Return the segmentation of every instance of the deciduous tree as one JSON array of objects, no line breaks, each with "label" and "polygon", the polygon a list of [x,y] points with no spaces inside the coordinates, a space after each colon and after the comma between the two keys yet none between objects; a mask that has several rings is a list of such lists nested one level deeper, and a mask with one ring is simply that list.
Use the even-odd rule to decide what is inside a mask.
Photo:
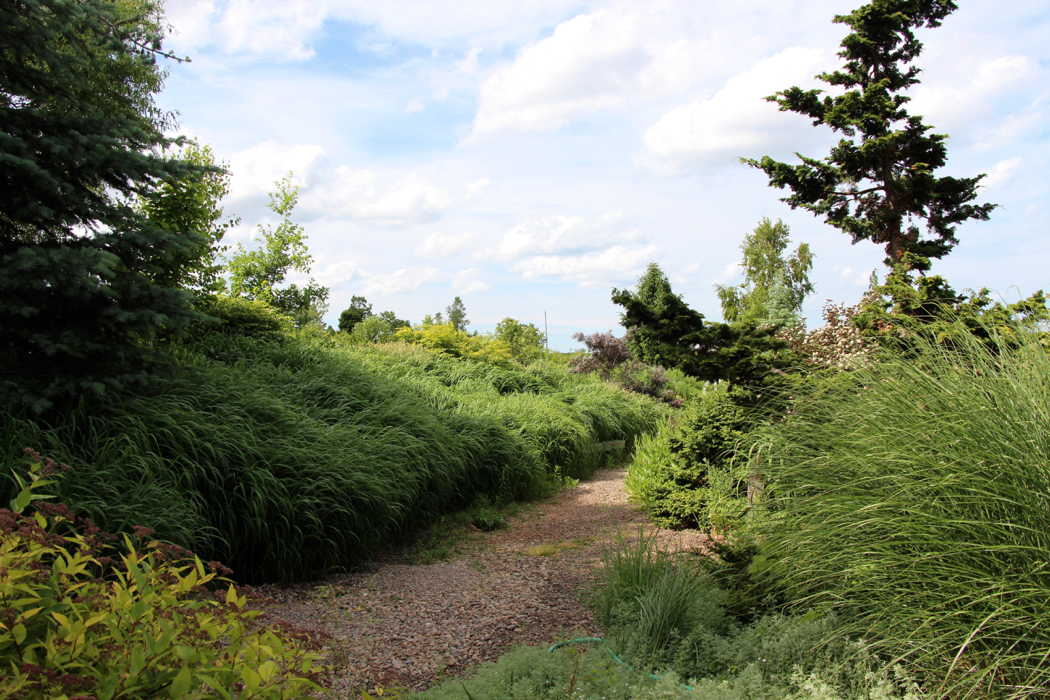
[{"label": "deciduous tree", "polygon": [[276,182],[276,191],[270,194],[269,208],[283,219],[278,226],[260,225],[261,247],[248,251],[240,243],[229,261],[231,291],[236,295],[268,302],[292,318],[298,327],[319,321],[327,309],[329,289],[311,280],[303,287],[293,284],[286,284],[286,278],[290,271],[309,274],[313,261],[306,244],[307,237],[303,227],[291,221],[290,216],[298,200],[298,187],[292,184],[292,173]]},{"label": "deciduous tree", "polygon": [[221,243],[226,233],[240,221],[235,217],[223,218],[224,212],[220,202],[229,192],[230,176],[228,171],[216,169],[215,157],[210,147],[190,142],[182,150],[175,153],[172,158],[203,167],[180,179],[167,182],[142,197],[140,207],[150,224],[174,236],[186,237],[187,242],[153,278],[155,282],[174,287],[179,287],[199,293],[215,293],[225,290],[223,256],[229,248]]},{"label": "deciduous tree", "polygon": [[[452,324],[455,330],[460,331],[465,331],[470,322],[466,315],[465,305],[459,296],[456,296],[452,304],[446,307],[446,311],[448,322]],[[440,318],[440,313],[437,317]]]},{"label": "deciduous tree", "polygon": [[743,256],[742,263],[745,279],[744,284],[732,286],[715,284],[726,322],[750,321],[760,324],[770,323],[783,326],[798,320],[803,300],[814,290],[809,278],[813,257],[808,244],[802,243],[788,258],[783,257],[788,245],[789,229],[780,219],[774,224],[764,217],[753,233],[745,235],[741,248]]},{"label": "deciduous tree", "polygon": [[495,331],[495,338],[506,345],[513,359],[523,362],[541,355],[544,347],[545,336],[535,325],[520,323],[515,319],[508,317],[497,324]]},{"label": "deciduous tree", "polygon": [[351,306],[343,311],[340,316],[337,328],[341,331],[349,333],[353,331],[354,326],[372,315],[372,305],[367,303],[366,297],[354,295],[351,301]]}]

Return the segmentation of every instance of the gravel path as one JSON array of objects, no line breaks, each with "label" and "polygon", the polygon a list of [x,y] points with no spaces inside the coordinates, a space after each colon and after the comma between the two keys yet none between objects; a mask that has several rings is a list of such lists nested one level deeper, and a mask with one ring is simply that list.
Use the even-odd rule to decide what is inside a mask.
[{"label": "gravel path", "polygon": [[[459,675],[522,644],[544,644],[570,637],[599,636],[601,631],[580,598],[599,573],[603,548],[616,539],[618,530],[633,541],[640,525],[651,531],[645,516],[628,503],[623,486],[626,469],[598,470],[590,481],[531,506],[509,521],[509,528],[489,533],[473,532],[466,537],[467,552],[436,564],[407,564],[384,560],[359,573],[330,579],[322,584],[304,584],[266,592],[277,603],[266,611],[273,617],[331,634],[331,660],[341,671],[335,690],[345,697],[361,698],[360,689],[373,687],[422,689],[443,678]],[[659,531],[662,548],[701,549],[704,539],[700,533]]]}]

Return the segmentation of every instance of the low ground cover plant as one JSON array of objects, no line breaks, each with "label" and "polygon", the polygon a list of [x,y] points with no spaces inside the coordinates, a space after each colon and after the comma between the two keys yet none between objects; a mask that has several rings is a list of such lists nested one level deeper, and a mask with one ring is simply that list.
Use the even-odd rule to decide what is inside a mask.
[{"label": "low ground cover plant", "polygon": [[33,460],[29,479],[12,502],[13,510],[0,508],[0,697],[10,700],[152,698],[162,697],[210,700],[298,698],[320,689],[324,673],[317,637],[285,627],[262,624],[260,612],[246,609],[247,599],[219,574],[229,570],[214,561],[207,566],[185,550],[152,540],[148,528],[119,538],[103,533],[87,519],[77,517],[64,505],[47,503],[38,490],[50,485],[59,465],[29,452]]}]

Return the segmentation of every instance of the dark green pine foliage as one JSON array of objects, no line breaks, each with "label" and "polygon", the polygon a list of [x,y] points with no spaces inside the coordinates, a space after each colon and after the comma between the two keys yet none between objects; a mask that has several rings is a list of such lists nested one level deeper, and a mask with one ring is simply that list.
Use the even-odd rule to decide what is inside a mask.
[{"label": "dark green pine foliage", "polygon": [[155,58],[160,49],[162,16],[153,4],[114,4],[100,0],[18,0],[0,3],[0,391],[5,399],[44,409],[55,396],[125,384],[141,377],[151,355],[148,346],[156,330],[177,330],[194,317],[190,292],[152,282],[179,257],[200,246],[199,236],[174,234],[151,226],[135,205],[136,199],[160,184],[200,173],[200,166],[163,158],[158,152],[171,142],[161,134],[166,120],[151,100],[165,77]]},{"label": "dark green pine foliage", "polygon": [[[836,16],[834,22],[848,25],[852,31],[842,42],[840,55],[846,62],[842,70],[817,76],[828,84],[845,90],[841,95],[823,95],[823,91],[792,87],[766,99],[778,103],[781,109],[810,117],[814,125],[827,125],[844,136],[823,160],[800,156],[801,165],[789,165],[767,157],[743,161],[766,172],[772,186],[793,191],[783,200],[793,208],[801,207],[826,218],[828,223],[851,235],[854,243],[865,239],[886,247],[888,265],[898,263],[906,252],[927,260],[942,257],[956,245],[955,226],[970,219],[986,220],[994,204],[973,204],[982,175],[970,178],[938,177],[933,173],[947,163],[946,135],[928,133],[933,129],[904,108],[910,99],[901,93],[918,82],[919,69],[910,64],[921,54],[922,44],[915,38],[914,29],[937,26],[957,7],[951,0],[874,0],[848,15]],[[918,226],[925,220],[925,234]]]},{"label": "dark green pine foliage", "polygon": [[729,381],[735,384],[761,384],[769,374],[785,365],[781,351],[787,346],[774,337],[775,328],[771,326],[760,327],[750,322],[731,324],[705,322],[703,315],[691,308],[677,295],[668,289],[648,302],[629,290],[613,289],[612,301],[623,307],[621,323],[628,331],[628,340],[633,348],[642,348],[641,360],[648,365],[676,368],[689,375],[705,381]]}]

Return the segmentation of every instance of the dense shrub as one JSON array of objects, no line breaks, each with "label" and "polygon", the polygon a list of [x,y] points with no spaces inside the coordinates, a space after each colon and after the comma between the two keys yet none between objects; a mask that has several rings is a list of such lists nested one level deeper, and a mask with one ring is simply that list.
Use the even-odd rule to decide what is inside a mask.
[{"label": "dense shrub", "polygon": [[281,340],[292,327],[291,319],[283,315],[274,307],[262,301],[224,295],[202,296],[195,305],[195,310],[213,319],[196,321],[189,325],[187,332],[189,337],[198,340],[216,332],[228,332],[268,340]]},{"label": "dense shrub", "polygon": [[258,619],[262,613],[245,609],[246,599],[230,585],[219,600],[205,588],[219,582],[215,572],[223,567],[213,562],[210,573],[194,555],[146,538],[148,530],[133,538],[125,535],[120,547],[89,521],[75,518],[67,507],[38,501],[28,514],[19,512],[34,497],[33,490],[49,484],[48,473],[58,465],[35,457],[31,480],[16,497],[16,512],[0,508],[0,598],[4,605],[0,615],[0,697],[33,700],[49,698],[117,698],[280,699],[301,697],[320,688],[319,644],[313,637],[278,626],[263,626]]},{"label": "dense shrub", "polygon": [[909,667],[925,670],[927,687],[938,694],[1025,697],[1045,695],[1050,688],[1050,607],[1050,572],[1045,561],[1050,545],[1050,512],[1047,508],[1050,459],[1050,360],[1036,333],[1015,332],[1003,341],[988,327],[985,339],[963,327],[949,344],[921,336],[910,339],[907,356],[883,354],[879,362],[855,369],[848,384],[831,390],[820,385],[801,395],[785,422],[754,434],[755,468],[768,474],[777,517],[767,525],[760,566],[789,585],[802,606],[832,606],[853,621],[852,632],[869,640],[870,649],[903,659]]},{"label": "dense shrub", "polygon": [[491,336],[471,335],[464,330],[458,329],[451,323],[400,328],[394,334],[394,339],[404,343],[414,344],[458,358],[466,358],[508,368],[512,366],[512,358],[511,349],[502,341]]},{"label": "dense shrub", "polygon": [[676,386],[686,393],[694,393],[698,382],[678,371],[672,386],[668,386],[670,380],[663,367],[648,365],[634,358],[632,352],[625,339],[619,338],[610,333],[593,333],[587,336],[581,333],[574,334],[573,338],[585,345],[587,352],[579,354],[569,360],[568,366],[571,372],[582,374],[595,373],[604,380],[631,392],[647,395],[677,407],[681,405],[682,400],[675,391]]},{"label": "dense shrub", "polygon": [[577,356],[570,361],[569,366],[572,371],[584,374],[595,372],[603,379],[609,380],[614,369],[627,362],[631,359],[631,352],[625,340],[614,336],[611,331],[606,333],[595,333],[588,336],[578,332],[573,335],[573,339],[585,345],[587,352]]},{"label": "dense shrub", "polygon": [[[0,415],[0,454],[6,474],[26,444],[38,445],[76,469],[62,487],[62,498],[109,531],[127,531],[136,523],[152,527],[159,537],[229,564],[242,582],[307,578],[354,565],[383,543],[390,542],[483,495],[495,502],[538,494],[548,488],[548,475],[580,476],[604,461],[597,443],[617,439],[632,441],[659,421],[660,409],[654,402],[555,367],[518,370],[458,359],[412,346],[329,347],[330,338],[299,334],[277,344],[228,333],[174,349],[183,369],[154,381],[146,390],[112,395],[105,401],[85,401],[42,418],[23,412]],[[17,488],[7,481],[0,492]]]},{"label": "dense shrub", "polygon": [[862,310],[862,304],[849,306],[828,301],[823,310],[824,325],[808,333],[804,323],[781,329],[777,333],[777,338],[787,343],[788,347],[799,355],[807,364],[825,368],[851,369],[872,360],[878,345],[874,340],[864,335],[854,322]]},{"label": "dense shrub", "polygon": [[751,423],[738,395],[743,391],[721,383],[712,386],[699,397],[687,402],[682,412],[674,416],[668,425],[641,445],[631,466],[626,486],[633,497],[641,503],[659,525],[673,528],[692,527],[728,529],[743,512],[747,503],[747,473],[741,469],[741,461],[736,458],[736,446]]}]

